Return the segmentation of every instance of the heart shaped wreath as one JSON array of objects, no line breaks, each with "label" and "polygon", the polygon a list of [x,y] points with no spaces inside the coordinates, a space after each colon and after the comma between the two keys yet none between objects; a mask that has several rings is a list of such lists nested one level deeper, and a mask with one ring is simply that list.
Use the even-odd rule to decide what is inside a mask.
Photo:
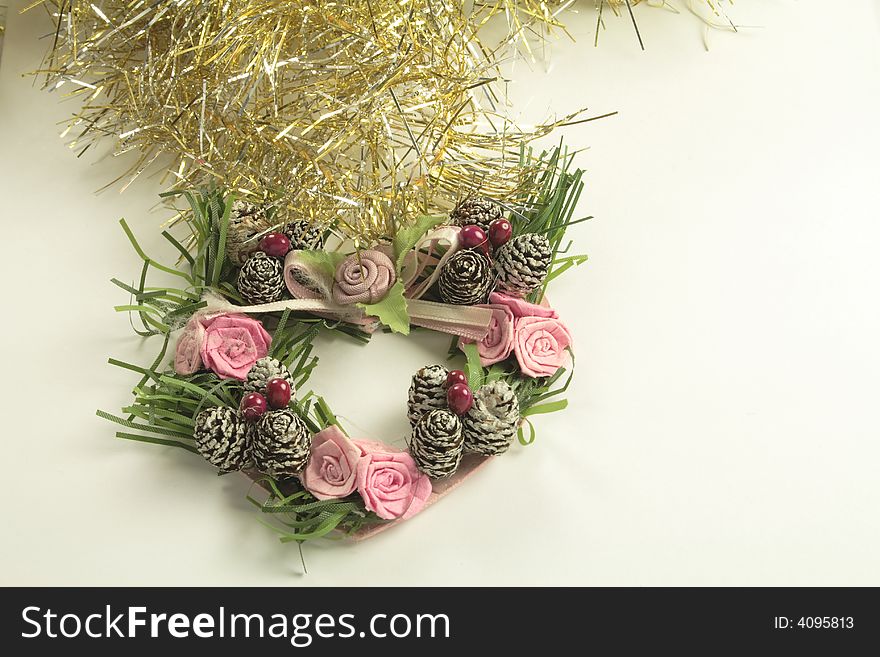
[{"label": "heart shaped wreath", "polygon": [[[178,266],[164,266],[146,255],[123,219],[122,226],[144,264],[137,284],[112,281],[132,296],[132,302],[116,308],[140,318],[139,335],[163,337],[161,349],[148,368],[115,360],[109,362],[141,374],[132,402],[119,416],[99,410],[98,415],[123,426],[117,437],[177,447],[199,454],[222,474],[243,470],[266,492],[264,499],[248,499],[280,523],[269,523],[285,541],[305,541],[336,530],[361,538],[414,515],[494,456],[505,453],[515,438],[527,445],[536,437],[528,416],[564,409],[566,402],[556,398],[566,390],[571,377],[571,334],[545,298],[546,284],[587,257],[566,254],[565,229],[582,219],[572,219],[583,184],[570,154],[558,148],[538,156],[523,153],[531,175],[525,196],[503,201],[474,196],[463,198],[448,216],[423,216],[366,248],[353,249],[328,226],[280,218],[270,205],[253,206],[221,190],[182,193],[190,207],[176,218],[192,232],[190,243],[162,233],[181,254]],[[434,364],[415,372],[408,395],[408,417],[413,427],[406,450],[348,435],[322,396],[302,389],[317,364],[312,342],[320,330],[336,331],[366,343],[378,328],[406,335],[414,329],[441,331],[453,336],[448,356],[465,353],[465,371]],[[147,285],[152,270],[177,278],[181,287]]]}]

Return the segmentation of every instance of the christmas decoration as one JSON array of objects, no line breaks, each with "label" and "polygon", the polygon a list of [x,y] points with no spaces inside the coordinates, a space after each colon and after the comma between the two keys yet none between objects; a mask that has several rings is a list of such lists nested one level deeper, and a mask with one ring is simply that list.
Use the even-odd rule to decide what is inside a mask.
[{"label": "christmas decoration", "polygon": [[470,409],[473,403],[473,396],[471,391],[466,383],[455,383],[448,388],[447,393],[447,402],[449,409],[457,415],[463,415]]},{"label": "christmas decoration", "polygon": [[461,370],[450,370],[446,378],[446,383],[447,387],[457,384],[461,384],[468,385],[467,375]]},{"label": "christmas decoration", "polygon": [[281,479],[292,477],[300,473],[308,461],[310,453],[311,433],[302,419],[291,410],[273,410],[264,414],[253,429],[253,457],[256,469],[260,472]]},{"label": "christmas decoration", "polygon": [[416,424],[424,414],[432,410],[446,408],[447,402],[447,377],[449,373],[446,368],[439,365],[430,365],[422,368],[413,375],[408,395],[408,417],[412,425]]},{"label": "christmas decoration", "polygon": [[252,392],[246,394],[241,400],[240,409],[244,419],[250,422],[254,422],[264,415],[268,407],[267,399],[260,393],[256,392]]},{"label": "christmas decoration", "polygon": [[458,416],[448,410],[438,409],[425,414],[414,427],[410,445],[410,450],[419,469],[433,479],[451,476],[458,467],[461,458],[463,445],[462,425]]},{"label": "christmas decoration", "polygon": [[444,302],[457,305],[469,305],[483,303],[493,283],[494,275],[490,261],[483,255],[471,250],[465,250],[457,253],[452,256],[443,268],[440,274],[438,284],[439,293]]},{"label": "christmas decoration", "polygon": [[257,206],[238,199],[233,204],[229,220],[226,245],[228,259],[235,265],[240,266],[244,264],[250,256],[258,250],[259,235],[264,228],[265,218],[262,210]]},{"label": "christmas decoration", "polygon": [[493,247],[498,248],[500,247],[509,241],[512,235],[512,226],[508,220],[504,219],[497,219],[491,223],[489,227],[488,238]]},{"label": "christmas decoration", "polygon": [[462,247],[468,249],[479,248],[486,244],[488,238],[486,233],[480,226],[474,225],[468,225],[463,227],[459,235],[459,239]]},{"label": "christmas decoration", "polygon": [[291,386],[289,382],[282,378],[273,378],[268,381],[266,387],[266,399],[270,407],[274,409],[286,408],[291,400],[292,392]]},{"label": "christmas decoration", "polygon": [[[413,516],[472,474],[487,457],[505,451],[514,435],[523,446],[534,442],[534,426],[521,418],[564,409],[566,401],[558,399],[570,382],[571,336],[553,308],[495,291],[483,305],[492,282],[481,284],[473,272],[493,273],[485,254],[460,244],[461,227],[444,224],[445,215],[417,217],[391,237],[368,244],[291,250],[281,259],[256,250],[238,271],[224,243],[234,219],[232,195],[217,189],[186,192],[192,210],[183,220],[194,229],[191,242],[172,241],[187,252],[177,267],[188,283],[187,288],[165,288],[150,281],[155,269],[164,275],[177,270],[146,256],[126,223],[122,225],[144,263],[137,287],[119,284],[141,304],[132,311],[141,334],[165,336],[160,354],[149,367],[119,363],[144,378],[134,386],[134,399],[121,417],[100,411],[99,415],[122,426],[121,438],[178,447],[202,455],[224,471],[242,468],[265,494],[249,496],[285,541],[306,541],[336,531],[362,538]],[[293,391],[307,382],[317,365],[314,340],[323,331],[369,343],[372,332],[383,325],[405,335],[413,325],[454,335],[467,364],[451,371],[440,365],[425,366],[412,377],[406,410],[413,430],[407,449],[376,441],[347,435],[327,401],[314,390]],[[535,172],[514,222],[515,235],[544,235],[557,273],[584,261],[577,254],[557,258],[580,191],[580,172],[569,172],[570,157],[556,151],[523,162]],[[314,292],[274,301],[274,292],[259,299],[236,286],[256,265],[275,263],[285,271],[285,284],[296,290],[294,271]],[[278,228],[277,214],[268,198],[259,207],[236,205],[241,218],[260,214],[270,226],[251,241],[256,244]],[[423,294],[452,289],[461,303],[421,299]],[[485,288],[467,304],[463,296],[469,280]],[[443,485],[431,486],[431,478],[448,478]],[[544,333],[556,336],[551,346]]]},{"label": "christmas decoration", "polygon": [[[572,334],[543,297],[544,284],[586,260],[569,252],[567,235],[583,184],[565,148],[535,154],[531,142],[584,116],[580,112],[523,131],[508,117],[499,62],[511,54],[535,59],[534,40],[560,29],[569,0],[509,0],[470,3],[382,0],[354,0],[344,3],[227,1],[223,2],[44,0],[54,21],[52,48],[40,73],[79,102],[67,130],[80,154],[102,139],[112,140],[112,154],[134,153],[123,185],[170,158],[171,195],[178,192],[189,204],[167,223],[175,230],[190,230],[181,240],[164,233],[182,257],[177,266],[159,264],[144,254],[126,223],[121,222],[143,263],[136,286],[113,281],[138,303],[126,305],[142,336],[160,336],[158,356],[147,366],[111,361],[141,375],[123,418],[99,410],[99,415],[121,426],[117,437],[179,448],[200,454],[222,471],[246,468],[265,493],[263,501],[248,496],[285,540],[299,543],[337,531],[362,536],[415,515],[487,459],[508,449],[515,435],[523,446],[536,440],[530,416],[562,410],[571,375]],[[415,326],[454,335],[450,358],[466,357],[464,371],[425,366],[411,380],[407,414],[413,429],[408,450],[346,435],[326,399],[312,390],[296,395],[317,366],[314,338],[326,331],[364,343],[382,326],[404,336]],[[632,9],[637,0],[601,0],[596,27],[603,27],[602,10],[629,15],[641,41]],[[146,283],[156,269],[186,281],[173,288]],[[490,40],[484,24],[507,20],[499,40]],[[452,479],[433,490],[428,477]],[[705,0],[717,16],[723,1]],[[173,366],[167,348],[177,332]],[[467,449],[467,467],[457,469]]]},{"label": "christmas decoration", "polygon": [[293,378],[288,368],[281,362],[273,357],[267,356],[256,361],[256,362],[248,373],[243,387],[247,390],[264,393],[267,388],[268,382],[273,379],[282,379],[288,382],[293,389]]},{"label": "christmas decoration", "polygon": [[484,233],[488,233],[491,223],[496,220],[502,218],[503,214],[501,206],[493,200],[482,197],[472,197],[459,202],[450,214],[450,220],[457,225],[462,226],[476,225],[482,229]]},{"label": "christmas decoration", "polygon": [[287,254],[291,247],[291,242],[285,234],[273,232],[263,236],[259,243],[259,249],[271,257],[282,258]]},{"label": "christmas decoration", "polygon": [[519,296],[525,296],[541,286],[548,273],[552,260],[552,252],[548,238],[543,235],[532,233],[525,233],[514,238],[500,249],[496,255],[495,268],[497,275],[497,287],[503,291]]},{"label": "christmas decoration", "polygon": [[486,384],[474,394],[472,406],[462,418],[464,449],[488,456],[498,455],[508,450],[517,432],[517,428],[520,420],[519,405],[515,392],[506,381],[500,380]]},{"label": "christmas decoration", "polygon": [[213,407],[200,412],[195,419],[194,440],[199,453],[210,463],[219,468],[221,472],[231,472],[247,467],[250,461],[250,451],[248,442],[247,427],[242,417],[235,410],[225,407]]},{"label": "christmas decoration", "polygon": [[240,270],[237,282],[238,289],[244,299],[250,303],[269,303],[279,300],[283,295],[286,289],[283,277],[283,267],[279,259],[266,255],[263,251],[258,251],[251,256]]},{"label": "christmas decoration", "polygon": [[324,246],[324,238],[325,230],[317,226],[313,226],[308,222],[304,220],[298,220],[288,223],[284,226],[282,232],[289,238],[291,249],[306,250],[319,249]]}]

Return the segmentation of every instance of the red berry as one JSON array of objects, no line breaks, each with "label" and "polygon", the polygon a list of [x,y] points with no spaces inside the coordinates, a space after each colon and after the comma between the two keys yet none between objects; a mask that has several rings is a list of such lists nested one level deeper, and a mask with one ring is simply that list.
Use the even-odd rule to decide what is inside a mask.
[{"label": "red berry", "polygon": [[478,225],[467,225],[462,228],[459,235],[460,242],[463,248],[470,249],[480,247],[487,243],[487,236],[485,231]]},{"label": "red berry", "polygon": [[272,232],[265,235],[259,242],[259,249],[264,252],[269,256],[281,258],[285,257],[290,249],[291,245],[290,241],[287,236],[281,233]]},{"label": "red berry", "polygon": [[449,387],[447,394],[447,400],[449,408],[452,412],[458,415],[463,415],[470,409],[473,403],[473,396],[471,391],[467,385],[462,383],[457,383]]},{"label": "red berry", "polygon": [[459,383],[467,385],[468,381],[466,374],[460,370],[452,370],[447,374],[446,382],[448,387]]},{"label": "red berry", "polygon": [[266,387],[266,397],[270,406],[274,409],[286,408],[290,401],[292,394],[292,390],[290,384],[287,380],[280,378],[273,378],[268,381]]},{"label": "red berry", "polygon": [[509,241],[512,235],[512,226],[508,220],[504,219],[497,219],[490,224],[488,238],[492,245],[497,248]]},{"label": "red berry", "polygon": [[265,397],[261,393],[253,392],[245,395],[242,400],[240,408],[244,416],[247,421],[256,421],[267,411],[267,402]]}]

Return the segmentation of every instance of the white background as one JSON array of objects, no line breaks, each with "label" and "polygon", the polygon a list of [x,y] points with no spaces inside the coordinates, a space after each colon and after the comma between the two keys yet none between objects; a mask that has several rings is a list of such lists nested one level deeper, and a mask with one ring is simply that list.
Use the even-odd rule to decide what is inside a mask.
[{"label": "white background", "polygon": [[[179,451],[116,440],[113,427],[93,416],[96,408],[118,409],[135,378],[104,363],[108,355],[142,362],[150,353],[111,307],[127,300],[108,278],[133,279],[139,264],[115,221],[125,215],[149,250],[159,248],[162,212],[151,212],[159,182],[146,180],[124,193],[93,194],[120,171],[119,162],[75,157],[57,137],[57,123],[73,110],[21,74],[38,66],[49,25],[40,11],[20,17],[13,1],[0,69],[0,280],[3,284],[0,513],[0,584],[311,584],[558,584],[679,585],[880,584],[880,297],[880,129],[880,3],[875,1],[737,0],[732,16],[755,29],[712,34],[708,53],[695,19],[643,7],[638,16],[648,51],[640,51],[627,19],[611,19],[597,49],[592,46],[594,15],[590,6],[567,20],[576,42],[558,41],[549,72],[517,67],[512,95],[530,120],[588,105],[596,114],[619,109],[619,116],[566,130],[568,143],[592,147],[579,159],[589,176],[581,211],[597,218],[572,230],[591,262],[553,286],[552,299],[577,336],[578,370],[567,412],[539,418],[537,444],[513,450],[428,512],[361,545],[325,542],[305,546],[309,574],[303,577],[296,547],[279,545],[244,499],[249,483],[241,476],[218,477],[198,458]],[[445,351],[446,339],[379,337],[366,349],[338,341],[320,343],[324,358],[313,383],[360,433],[389,441],[404,436],[404,397],[411,372]]]}]

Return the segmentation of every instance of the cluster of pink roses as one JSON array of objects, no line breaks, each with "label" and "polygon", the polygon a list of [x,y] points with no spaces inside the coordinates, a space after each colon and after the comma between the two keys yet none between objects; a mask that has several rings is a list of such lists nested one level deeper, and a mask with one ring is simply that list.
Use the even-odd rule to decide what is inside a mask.
[{"label": "cluster of pink roses", "polygon": [[272,338],[259,321],[242,314],[214,313],[197,313],[189,321],[178,339],[175,354],[174,369],[180,375],[191,375],[205,368],[210,369],[222,378],[244,380],[256,361],[268,355]]},{"label": "cluster of pink roses", "polygon": [[336,425],[331,425],[313,436],[311,457],[301,476],[304,487],[319,500],[344,498],[357,490],[363,500],[366,509],[387,520],[406,519],[414,515],[424,507],[432,490],[430,479],[418,470],[414,461],[408,452],[395,450],[381,443],[347,438]]},{"label": "cluster of pink roses", "polygon": [[490,303],[479,306],[492,310],[492,318],[488,334],[478,345],[481,364],[485,367],[504,360],[514,353],[522,374],[532,377],[551,376],[568,362],[567,350],[571,344],[571,334],[553,309],[527,302],[522,299],[494,291],[489,298]]}]

